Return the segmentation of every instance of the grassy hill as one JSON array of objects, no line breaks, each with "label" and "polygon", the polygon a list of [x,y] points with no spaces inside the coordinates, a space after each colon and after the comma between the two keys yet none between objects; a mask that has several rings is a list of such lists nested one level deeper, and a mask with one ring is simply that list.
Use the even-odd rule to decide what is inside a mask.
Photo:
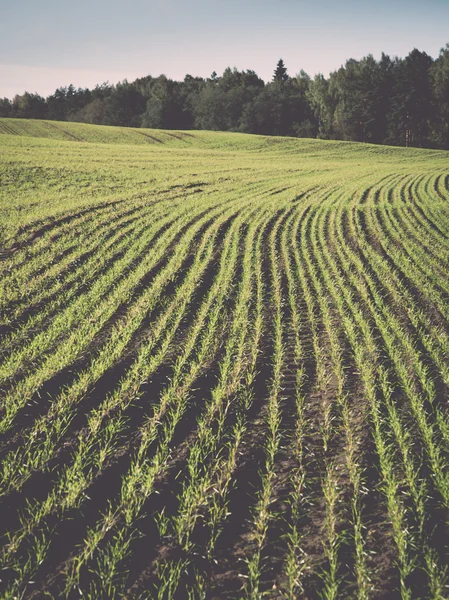
[{"label": "grassy hill", "polygon": [[2,597],[173,598],[443,598],[447,596],[449,483],[449,152],[339,142],[211,132],[184,132],[104,127],[70,123],[0,119],[0,429],[1,591]]},{"label": "grassy hill", "polygon": [[50,121],[30,119],[0,118],[0,135],[24,136],[48,140],[69,141],[108,144],[147,145],[169,145],[181,148],[188,146],[200,148],[212,148],[218,150],[234,149],[238,150],[255,151],[277,150],[283,153],[287,152],[322,151],[333,153],[343,148],[348,152],[365,153],[380,155],[395,155],[398,159],[401,155],[418,157],[434,155],[447,156],[447,151],[385,146],[352,142],[319,140],[307,138],[303,139],[223,132],[159,130],[152,129],[91,125],[82,123]]}]

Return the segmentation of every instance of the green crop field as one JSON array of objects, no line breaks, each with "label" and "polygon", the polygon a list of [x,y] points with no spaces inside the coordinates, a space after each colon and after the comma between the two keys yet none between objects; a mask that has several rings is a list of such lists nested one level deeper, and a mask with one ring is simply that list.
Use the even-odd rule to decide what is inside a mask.
[{"label": "green crop field", "polygon": [[0,529],[0,594],[2,598],[291,599],[448,598],[449,591],[449,152],[339,142],[216,133],[115,128],[71,123],[0,119]]}]

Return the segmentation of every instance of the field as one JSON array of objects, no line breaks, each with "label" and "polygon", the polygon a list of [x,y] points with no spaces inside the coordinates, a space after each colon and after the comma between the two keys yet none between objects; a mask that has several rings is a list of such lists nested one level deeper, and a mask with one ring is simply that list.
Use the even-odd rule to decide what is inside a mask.
[{"label": "field", "polygon": [[120,129],[78,124],[0,119],[0,387],[1,391],[0,440],[0,594],[2,598],[106,598],[249,599],[449,598],[449,153],[353,143],[215,133]]}]

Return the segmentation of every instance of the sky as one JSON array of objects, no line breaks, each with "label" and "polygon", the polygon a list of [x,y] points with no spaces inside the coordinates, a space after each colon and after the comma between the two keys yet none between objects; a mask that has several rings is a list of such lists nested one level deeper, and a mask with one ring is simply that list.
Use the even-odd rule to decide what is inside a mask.
[{"label": "sky", "polygon": [[77,87],[94,87],[97,83],[127,81],[147,75],[157,76],[162,73],[173,79],[183,79],[186,74],[207,77],[215,70],[220,75],[227,66],[255,70],[265,81],[270,80],[278,59],[282,57],[291,76],[303,69],[312,76],[318,73],[327,75],[351,58],[358,59],[370,54],[379,59],[382,51],[391,56],[405,56],[415,47],[435,57],[449,41],[449,0],[87,0],[0,0],[0,97],[12,97],[27,91],[47,96],[57,88],[72,83]]}]

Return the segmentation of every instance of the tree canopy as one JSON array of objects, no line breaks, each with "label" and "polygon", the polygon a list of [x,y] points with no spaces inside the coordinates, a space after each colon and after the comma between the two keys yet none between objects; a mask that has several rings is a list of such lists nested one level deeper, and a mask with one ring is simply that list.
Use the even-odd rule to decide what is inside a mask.
[{"label": "tree canopy", "polygon": [[338,139],[385,144],[449,149],[449,43],[435,59],[415,48],[404,59],[392,58],[384,54],[377,61],[371,54],[359,60],[350,59],[327,78],[320,74],[312,78],[302,70],[294,77],[289,76],[283,60],[278,61],[271,81],[266,83],[252,70],[241,71],[227,67],[220,77],[215,71],[208,79],[186,75],[183,81],[173,81],[165,76],[140,78],[130,83],[126,80],[115,85],[104,83],[92,89],[75,89],[73,85],[59,88],[47,99],[28,91],[11,99],[0,99],[0,116],[76,121],[99,124],[172,129],[204,129],[330,139]]}]

